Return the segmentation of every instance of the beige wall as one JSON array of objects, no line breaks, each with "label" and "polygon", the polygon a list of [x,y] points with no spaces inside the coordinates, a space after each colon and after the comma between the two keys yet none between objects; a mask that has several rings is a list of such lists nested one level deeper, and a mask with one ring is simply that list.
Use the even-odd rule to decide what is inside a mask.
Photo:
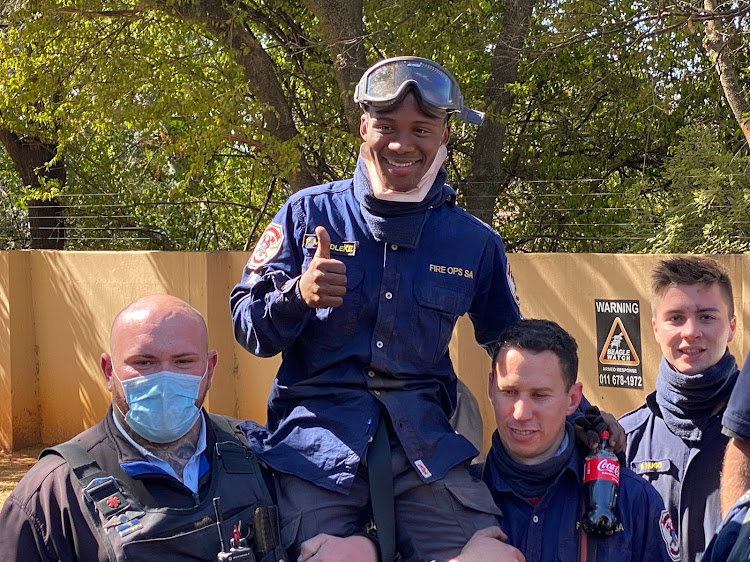
[{"label": "beige wall", "polygon": [[[227,295],[240,276],[246,259],[245,253],[84,252],[25,251],[0,253],[0,449],[15,449],[35,443],[56,443],[67,439],[101,419],[110,400],[99,367],[100,354],[108,348],[108,329],[116,313],[136,298],[150,293],[169,293],[184,299],[205,315],[209,328],[211,346],[219,351],[219,362],[207,406],[211,411],[264,421],[266,399],[280,358],[258,359],[234,344]],[[525,317],[547,317],[558,321],[577,338],[580,348],[582,380],[587,398],[618,415],[642,403],[645,393],[653,389],[660,354],[651,334],[647,275],[659,256],[609,255],[524,254],[510,257]],[[641,301],[644,391],[597,386],[594,299],[633,299]],[[486,378],[490,361],[474,341],[470,321],[461,320],[451,343],[451,353],[458,374],[476,394],[485,420],[485,436],[488,440],[493,422],[486,394]],[[734,255],[718,257],[730,270],[735,288],[735,306],[742,312],[750,276],[742,274],[750,267],[750,257]],[[737,337],[730,347],[740,363],[748,348],[743,316],[738,314]]]}]

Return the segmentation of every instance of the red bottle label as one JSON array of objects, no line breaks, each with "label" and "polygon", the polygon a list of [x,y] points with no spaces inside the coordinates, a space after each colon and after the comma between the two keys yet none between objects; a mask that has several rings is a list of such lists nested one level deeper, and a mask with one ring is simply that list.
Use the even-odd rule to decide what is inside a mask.
[{"label": "red bottle label", "polygon": [[606,480],[612,482],[617,485],[619,485],[620,464],[616,461],[608,458],[590,458],[585,461],[584,468],[584,476],[583,480],[584,484],[590,481],[599,480]]}]

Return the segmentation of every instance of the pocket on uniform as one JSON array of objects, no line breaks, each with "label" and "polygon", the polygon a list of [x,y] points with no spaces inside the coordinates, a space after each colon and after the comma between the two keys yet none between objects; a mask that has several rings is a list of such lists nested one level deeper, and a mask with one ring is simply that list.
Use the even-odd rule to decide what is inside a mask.
[{"label": "pocket on uniform", "polygon": [[470,305],[472,296],[470,292],[460,286],[453,286],[417,284],[414,287],[414,297],[418,305],[415,320],[415,333],[420,334],[419,343],[416,347],[420,356],[425,362],[432,364],[439,360],[447,353],[454,326],[458,318],[467,312]]},{"label": "pocket on uniform", "polygon": [[479,529],[499,525],[499,519],[502,515],[501,511],[495,504],[490,492],[482,482],[476,480],[471,483],[461,484],[446,481],[444,484],[451,502],[454,515],[456,521],[467,540]]},{"label": "pocket on uniform", "polygon": [[[338,348],[355,333],[358,326],[358,322],[362,301],[362,288],[364,276],[364,270],[356,264],[345,262],[346,266],[347,288],[341,307],[316,309],[315,314],[308,325],[308,329],[312,330],[314,341],[323,347],[332,348]],[[306,259],[303,268],[303,272],[306,268],[310,259]]]},{"label": "pocket on uniform", "polygon": [[[194,560],[199,561],[214,560],[221,549],[218,530],[210,511],[206,511],[201,519],[196,519],[196,511],[189,509],[180,510],[166,509],[148,511],[141,521],[143,527],[120,539],[125,558],[130,561],[173,560]],[[253,513],[256,506],[254,504],[238,511],[224,513],[224,526],[225,532],[242,521],[241,529],[252,524]],[[118,539],[116,529],[110,529],[110,538]],[[162,511],[173,512],[171,516],[165,517]],[[173,513],[183,511],[178,518]]]},{"label": "pocket on uniform", "polygon": [[290,546],[294,543],[298,534],[301,518],[301,512],[297,512],[292,515],[280,521],[280,538],[283,547],[288,550]]},{"label": "pocket on uniform", "polygon": [[474,511],[478,511],[491,514],[498,516],[502,515],[500,508],[495,504],[490,492],[484,485],[468,485],[458,484],[451,482],[446,482],[445,486],[455,501],[463,508]]}]

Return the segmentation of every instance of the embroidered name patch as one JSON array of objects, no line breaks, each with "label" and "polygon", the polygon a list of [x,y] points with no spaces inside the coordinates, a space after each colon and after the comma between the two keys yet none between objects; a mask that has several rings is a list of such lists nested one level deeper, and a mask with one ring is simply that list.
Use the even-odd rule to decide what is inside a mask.
[{"label": "embroidered name patch", "polygon": [[250,269],[256,269],[265,264],[277,255],[283,243],[284,237],[283,227],[279,224],[272,222],[268,226],[259,239],[249,261],[249,265]]},{"label": "embroidered name patch", "polygon": [[430,264],[429,267],[429,271],[435,273],[457,276],[472,279],[474,278],[474,273],[472,270],[461,268],[461,267]]},{"label": "embroidered name patch", "polygon": [[675,528],[668,511],[664,510],[661,514],[659,521],[660,530],[669,555],[671,559],[676,562],[680,561],[680,549],[679,540]]},{"label": "embroidered name patch", "polygon": [[[359,242],[357,241],[342,241],[344,242],[337,243],[331,242],[330,247],[330,252],[333,254],[337,254],[351,256],[355,256],[357,251]],[[318,237],[314,234],[305,234],[303,246],[305,249],[316,250],[318,246]]]},{"label": "embroidered name patch", "polygon": [[662,459],[660,460],[647,460],[631,462],[631,469],[638,474],[641,475],[649,473],[668,473],[671,467],[671,461],[668,459]]}]

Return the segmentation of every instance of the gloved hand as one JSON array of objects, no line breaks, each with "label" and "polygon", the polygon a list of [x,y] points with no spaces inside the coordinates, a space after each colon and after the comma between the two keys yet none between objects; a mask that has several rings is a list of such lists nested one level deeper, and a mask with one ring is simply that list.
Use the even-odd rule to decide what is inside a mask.
[{"label": "gloved hand", "polygon": [[[618,424],[613,416],[601,412],[597,406],[592,406],[587,409],[585,413],[576,418],[574,422],[577,442],[581,452],[585,457],[591,449],[596,449],[600,441],[599,434],[606,430],[611,433],[610,444],[618,458],[621,466],[625,466],[624,444],[619,452],[612,443],[613,439],[613,428],[611,424]],[[603,414],[610,418],[609,424],[603,416]]]},{"label": "gloved hand", "polygon": [[[603,431],[607,430],[607,425],[604,420],[599,409],[595,406],[591,406],[584,414],[575,419],[576,433],[578,440],[591,449],[595,448],[600,443],[599,434]],[[583,431],[582,440],[579,428]]]}]

